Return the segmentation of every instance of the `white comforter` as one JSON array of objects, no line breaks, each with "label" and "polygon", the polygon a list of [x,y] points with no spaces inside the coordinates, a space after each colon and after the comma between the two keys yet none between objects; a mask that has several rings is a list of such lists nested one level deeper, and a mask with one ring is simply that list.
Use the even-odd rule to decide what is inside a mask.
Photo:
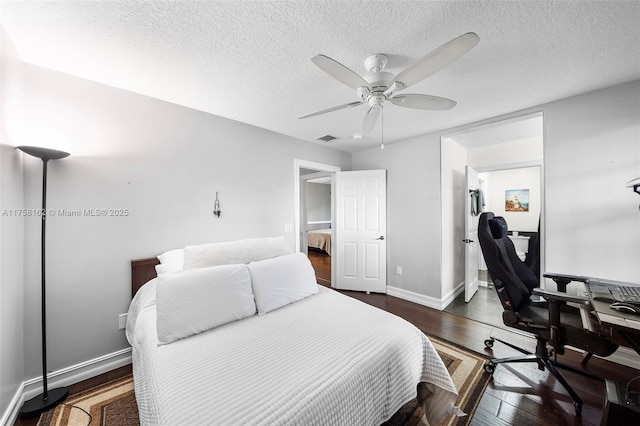
[{"label": "white comforter", "polygon": [[142,425],[321,425],[377,425],[391,417],[403,404],[415,397],[417,383],[426,381],[433,392],[428,411],[430,424],[436,424],[449,413],[457,396],[457,392],[443,363],[426,336],[411,324],[398,317],[323,287],[317,294],[264,315],[251,317],[165,345],[158,345],[156,327],[155,284],[153,280],[141,288],[131,304],[126,332],[133,349],[133,370],[136,396]]}]

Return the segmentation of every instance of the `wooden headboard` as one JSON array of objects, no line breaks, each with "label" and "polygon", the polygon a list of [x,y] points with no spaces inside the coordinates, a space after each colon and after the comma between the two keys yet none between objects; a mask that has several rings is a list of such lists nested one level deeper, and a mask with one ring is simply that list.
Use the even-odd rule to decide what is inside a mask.
[{"label": "wooden headboard", "polygon": [[155,268],[160,262],[156,256],[152,258],[140,259],[131,261],[132,279],[131,285],[132,297],[135,295],[139,288],[143,286],[147,282],[157,276]]}]

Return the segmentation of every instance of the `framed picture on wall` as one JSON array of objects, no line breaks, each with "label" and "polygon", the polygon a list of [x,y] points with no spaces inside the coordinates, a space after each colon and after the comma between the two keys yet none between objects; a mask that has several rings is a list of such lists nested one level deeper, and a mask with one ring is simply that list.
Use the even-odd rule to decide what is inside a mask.
[{"label": "framed picture on wall", "polygon": [[510,212],[529,212],[529,189],[510,189],[505,191],[505,211]]}]

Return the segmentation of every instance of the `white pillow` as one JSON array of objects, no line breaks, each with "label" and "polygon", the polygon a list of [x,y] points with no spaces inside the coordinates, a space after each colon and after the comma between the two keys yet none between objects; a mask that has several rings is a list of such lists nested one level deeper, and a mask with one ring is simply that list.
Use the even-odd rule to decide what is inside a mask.
[{"label": "white pillow", "polygon": [[159,275],[167,273],[171,273],[183,270],[184,264],[184,249],[174,249],[163,253],[157,256],[160,262],[160,264],[155,267],[157,275]]},{"label": "white pillow", "polygon": [[184,269],[190,269],[220,265],[231,264],[247,264],[253,261],[257,261],[284,255],[292,252],[289,245],[283,236],[278,237],[247,239],[227,242],[188,246],[184,250]]},{"label": "white pillow", "polygon": [[251,277],[246,265],[226,265],[173,273],[158,276],[156,295],[157,330],[159,343],[170,343],[176,340],[211,329],[224,324],[254,315],[256,310],[251,284]]},{"label": "white pillow", "polygon": [[297,253],[251,263],[247,266],[251,275],[251,283],[259,316],[283,306],[297,301],[317,293],[318,289],[315,273],[310,261],[304,253]]}]

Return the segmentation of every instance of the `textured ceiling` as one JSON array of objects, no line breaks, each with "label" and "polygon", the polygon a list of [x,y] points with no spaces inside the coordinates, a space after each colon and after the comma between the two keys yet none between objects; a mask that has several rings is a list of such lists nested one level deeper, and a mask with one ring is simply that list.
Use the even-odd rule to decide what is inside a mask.
[{"label": "textured ceiling", "polygon": [[358,100],[354,91],[325,74],[309,60],[321,52],[364,76],[363,60],[372,53],[386,53],[389,57],[388,71],[397,73],[443,43],[472,30],[480,36],[480,43],[462,58],[407,91],[411,93],[424,93],[454,99],[459,105],[448,111],[423,111],[397,107],[388,103],[384,110],[384,142],[388,143],[439,130],[447,129],[640,78],[640,1],[300,1],[75,1],[17,2],[1,1],[0,20],[24,61],[250,124],[308,141],[329,134],[340,138],[326,145],[351,152],[377,145],[382,137],[380,120],[369,136],[357,141],[350,136],[360,131],[366,105],[298,121],[299,115]]}]

